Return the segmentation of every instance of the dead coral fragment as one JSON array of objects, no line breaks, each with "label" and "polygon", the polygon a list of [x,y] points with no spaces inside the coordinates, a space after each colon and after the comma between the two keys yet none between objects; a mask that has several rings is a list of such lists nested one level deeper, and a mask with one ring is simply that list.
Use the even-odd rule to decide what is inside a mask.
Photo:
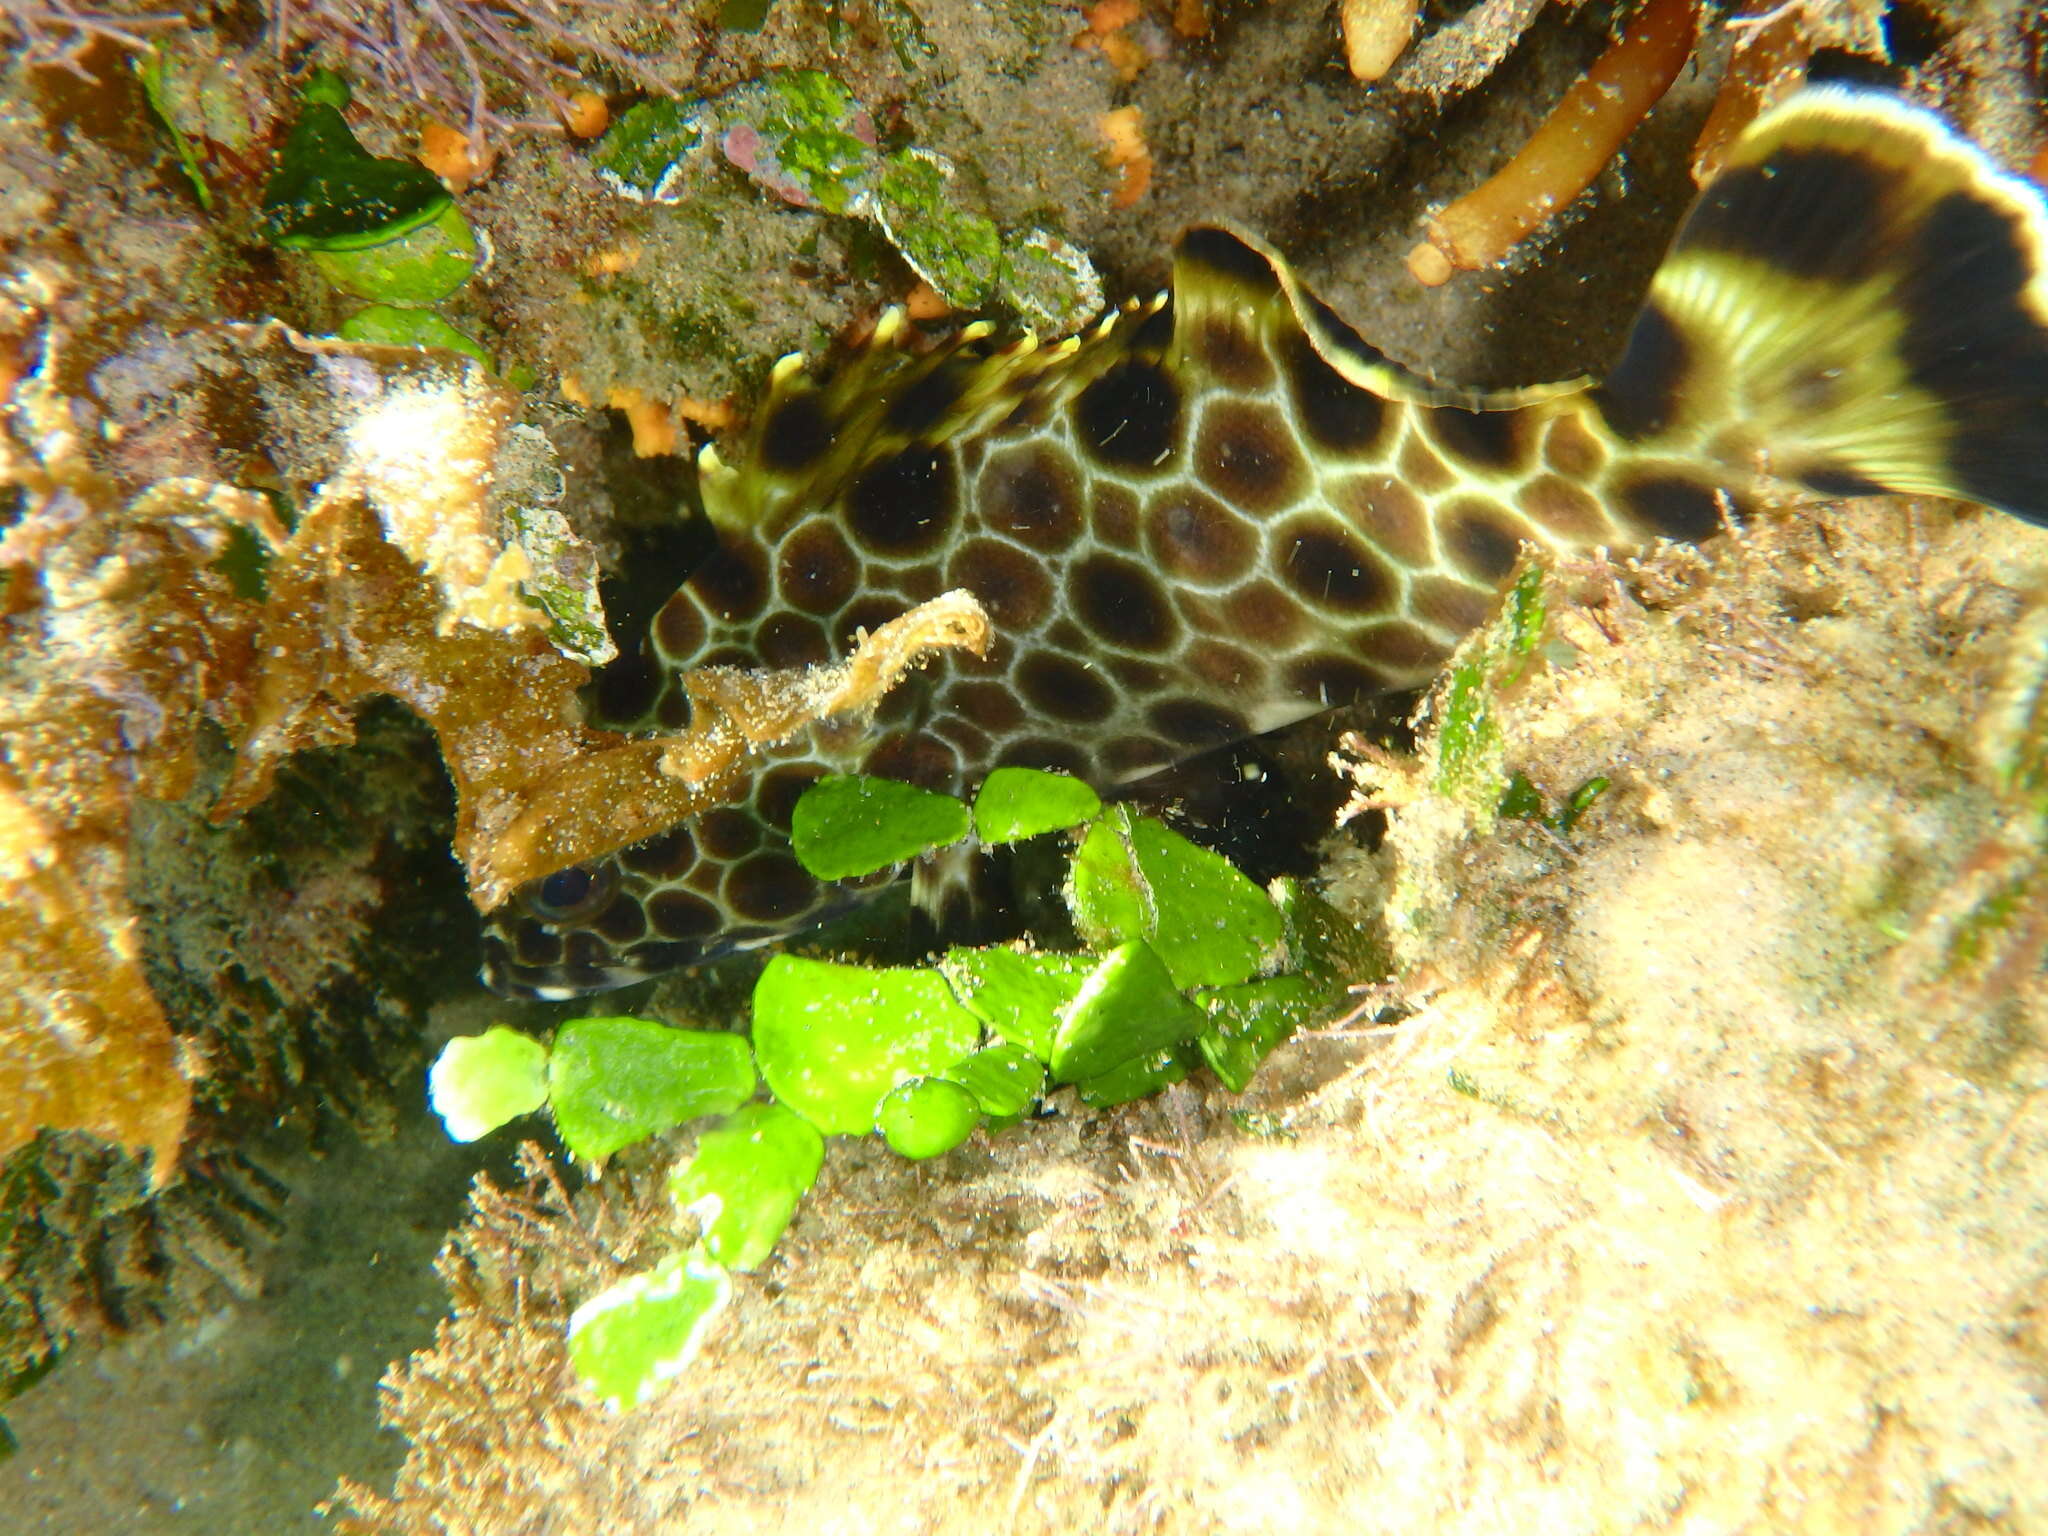
[{"label": "dead coral fragment", "polygon": [[1696,0],[1646,0],[1620,39],[1588,70],[1507,166],[1480,187],[1450,205],[1429,224],[1428,241],[1410,252],[1408,267],[1418,281],[1433,287],[1447,281],[1455,270],[1478,270],[1499,262],[1515,244],[1579,196],[1677,76],[1694,46]]},{"label": "dead coral fragment", "polygon": [[48,319],[57,286],[51,282],[17,292],[11,341],[17,360],[37,359],[13,394],[10,432],[0,435],[0,480],[24,498],[24,512],[0,543],[0,777],[0,1157],[31,1140],[40,1127],[83,1130],[154,1154],[153,1178],[168,1179],[189,1112],[191,1091],[169,1028],[143,976],[127,886],[130,815],[136,795],[181,796],[193,781],[196,727],[208,715],[225,725],[238,713],[257,612],[215,567],[236,528],[263,538],[280,532],[263,498],[200,482],[168,481],[129,500],[87,458],[91,439],[75,429],[71,407],[50,382],[61,370],[60,339]]},{"label": "dead coral fragment", "polygon": [[843,666],[780,674],[704,672],[688,680],[699,726],[683,737],[635,740],[582,726],[576,696],[589,672],[544,632],[549,616],[529,601],[535,554],[491,500],[520,434],[508,419],[516,399],[469,368],[456,376],[398,350],[363,351],[271,333],[257,350],[274,392],[304,396],[297,415],[309,427],[291,475],[318,492],[270,561],[260,654],[234,772],[213,813],[222,820],[264,799],[280,762],[293,751],[351,741],[355,708],[371,695],[395,696],[433,727],[458,798],[455,846],[479,909],[495,907],[525,880],[617,848],[676,823],[724,794],[727,778],[759,747],[789,738],[818,720],[867,709],[931,646],[986,644],[987,620],[970,600],[942,598],[876,632]]},{"label": "dead coral fragment", "polygon": [[756,752],[795,737],[815,724],[864,718],[890,689],[934,650],[957,648],[982,656],[993,633],[987,615],[970,593],[957,590],[923,604],[865,636],[843,663],[772,672],[706,667],[683,675],[695,724],[681,735],[628,740],[605,732],[581,731],[584,750],[528,789],[528,805],[485,845],[466,852],[475,904],[488,911],[527,880],[627,845],[729,799],[737,777]]}]

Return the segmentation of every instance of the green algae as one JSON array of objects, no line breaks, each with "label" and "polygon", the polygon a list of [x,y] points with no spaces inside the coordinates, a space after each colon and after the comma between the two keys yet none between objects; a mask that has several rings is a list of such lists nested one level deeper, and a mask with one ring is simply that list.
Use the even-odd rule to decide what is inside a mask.
[{"label": "green algae", "polygon": [[1054,1080],[1072,1082],[1100,1078],[1135,1059],[1150,1058],[1162,1050],[1193,1040],[1202,1030],[1206,1016],[1185,998],[1160,954],[1144,940],[1131,940],[1113,948],[1087,977],[1062,1013],[1054,1036],[1049,1068]]},{"label": "green algae", "polygon": [[695,1251],[671,1256],[648,1272],[626,1278],[583,1303],[572,1314],[568,1327],[570,1361],[586,1385],[616,1410],[628,1410],[647,1400],[664,1382],[681,1373],[696,1354],[709,1327],[729,1303],[733,1285],[726,1270]]},{"label": "green algae", "polygon": [[633,201],[668,204],[683,202],[692,157],[705,146],[706,130],[702,103],[696,100],[659,97],[636,102],[615,120],[600,141],[590,163],[601,181],[614,192]]},{"label": "green algae", "polygon": [[1001,767],[990,772],[975,796],[973,815],[975,835],[983,844],[997,846],[1089,823],[1102,812],[1102,800],[1088,784],[1067,775],[1019,767]]},{"label": "green algae", "polygon": [[1282,919],[1271,900],[1222,856],[1195,845],[1152,818],[1139,816],[1126,807],[1113,807],[1090,830],[1074,857],[1067,896],[1078,930],[1096,949],[1105,950],[1138,938],[1149,941],[1179,987],[1227,985],[1247,979],[1271,957],[1282,936]]},{"label": "green algae", "polygon": [[820,1132],[802,1117],[780,1104],[747,1104],[699,1137],[694,1155],[670,1174],[667,1189],[676,1208],[699,1219],[704,1253],[726,1269],[749,1272],[767,1261],[822,1166],[824,1146]]},{"label": "green algae", "polygon": [[941,1073],[966,1058],[979,1046],[981,1022],[958,1003],[940,973],[922,968],[864,968],[781,955],[769,962],[754,990],[754,1042],[763,1079],[775,1097],[827,1134],[866,1134],[874,1128],[876,1108],[883,1096],[906,1077]]},{"label": "green algae", "polygon": [[364,307],[345,319],[335,333],[343,339],[374,344],[442,349],[458,352],[489,368],[492,360],[489,354],[474,340],[433,310],[378,302]]},{"label": "green algae", "polygon": [[573,1019],[560,1029],[548,1059],[548,1097],[563,1143],[578,1157],[595,1160],[691,1119],[735,1109],[753,1093],[756,1081],[752,1054],[744,1037],[722,1033],[682,1030],[635,1017]]},{"label": "green algae", "polygon": [[972,1090],[945,1077],[925,1076],[904,1080],[889,1091],[875,1108],[875,1127],[893,1151],[910,1160],[923,1160],[944,1154],[963,1143],[982,1122],[983,1112]]},{"label": "green algae", "polygon": [[292,250],[339,252],[387,243],[432,222],[454,203],[450,193],[433,174],[414,161],[372,156],[360,145],[341,113],[348,101],[348,88],[339,76],[319,70],[303,91],[301,108],[262,195],[261,215],[264,231],[273,244]]},{"label": "green algae", "polygon": [[960,1001],[1000,1038],[1024,1049],[1041,1062],[1049,1059],[1059,1013],[1071,1000],[1092,968],[1092,961],[1082,956],[1036,953],[1001,947],[978,949],[954,948],[939,966]]},{"label": "green algae", "polygon": [[454,1141],[474,1141],[513,1119],[540,1110],[548,1099],[548,1048],[541,1042],[505,1026],[494,1026],[480,1035],[449,1040],[429,1071],[429,1101]]},{"label": "green algae", "polygon": [[858,877],[886,869],[936,847],[955,843],[969,834],[969,809],[955,798],[889,779],[869,776],[831,776],[810,787],[797,802],[792,815],[791,840],[797,859],[817,878],[831,880]]}]

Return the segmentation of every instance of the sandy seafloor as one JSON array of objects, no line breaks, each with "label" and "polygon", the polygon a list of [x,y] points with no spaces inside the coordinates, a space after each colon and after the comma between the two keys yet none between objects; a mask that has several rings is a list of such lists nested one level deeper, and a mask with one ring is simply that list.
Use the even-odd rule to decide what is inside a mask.
[{"label": "sandy seafloor", "polygon": [[388,1363],[427,1343],[447,1304],[431,1260],[461,1212],[469,1179],[481,1167],[506,1177],[507,1134],[470,1147],[450,1142],[416,1082],[402,1096],[397,1135],[381,1145],[338,1136],[323,1157],[286,1143],[267,1164],[290,1187],[284,1237],[262,1260],[263,1295],[250,1302],[229,1302],[211,1315],[72,1354],[6,1413],[21,1450],[0,1465],[0,1531],[7,1536],[270,1536],[324,1526],[314,1511],[342,1474],[382,1485],[400,1464],[404,1441],[377,1423],[376,1384]]}]

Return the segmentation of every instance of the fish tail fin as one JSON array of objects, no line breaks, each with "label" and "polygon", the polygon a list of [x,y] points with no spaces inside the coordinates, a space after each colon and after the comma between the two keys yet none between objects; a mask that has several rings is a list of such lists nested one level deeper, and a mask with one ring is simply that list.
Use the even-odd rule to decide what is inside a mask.
[{"label": "fish tail fin", "polygon": [[1875,93],[1826,88],[1806,92],[1757,120],[1686,219],[1636,321],[1620,364],[1595,394],[1609,427],[1629,445],[1704,458],[1737,475],[1759,469],[1826,494],[1889,492],[1933,494],[1987,504],[2048,525],[2048,206],[2034,185],[2006,174],[1931,115]]}]

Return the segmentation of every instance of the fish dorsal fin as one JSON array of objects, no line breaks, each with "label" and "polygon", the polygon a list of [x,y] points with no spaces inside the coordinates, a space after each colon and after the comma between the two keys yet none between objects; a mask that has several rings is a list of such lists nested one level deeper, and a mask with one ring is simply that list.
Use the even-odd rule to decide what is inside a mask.
[{"label": "fish dorsal fin", "polygon": [[1827,493],[1880,490],[1958,496],[2048,523],[2048,218],[2038,189],[2005,174],[1931,115],[1879,94],[1830,87],[1803,92],[1752,125],[1686,220],[1654,282],[1619,365],[1595,394],[1609,426],[1628,444],[1704,458],[1734,475],[1762,469]]},{"label": "fish dorsal fin", "polygon": [[1587,388],[1589,380],[1577,379],[1510,390],[1481,390],[1442,384],[1397,363],[1363,338],[1335,309],[1307,289],[1285,258],[1271,245],[1237,228],[1207,223],[1184,230],[1175,247],[1172,290],[1176,322],[1176,349],[1184,352],[1198,340],[1210,315],[1253,316],[1267,329],[1270,345],[1285,346],[1285,331],[1297,335],[1346,382],[1386,400],[1429,407],[1449,406],[1469,411],[1511,411]]},{"label": "fish dorsal fin", "polygon": [[942,444],[995,426],[1041,387],[1065,394],[1087,373],[1086,359],[1106,355],[1164,303],[1164,295],[1150,304],[1128,303],[1078,335],[1047,343],[1028,330],[998,342],[991,322],[975,320],[929,351],[914,351],[915,331],[900,309],[885,310],[869,339],[823,378],[816,377],[798,353],[779,360],[745,439],[735,448],[735,467],[709,447],[698,458],[706,513],[716,527],[775,535],[789,518],[818,503],[821,489],[843,485],[862,464],[889,457],[917,444]]}]

